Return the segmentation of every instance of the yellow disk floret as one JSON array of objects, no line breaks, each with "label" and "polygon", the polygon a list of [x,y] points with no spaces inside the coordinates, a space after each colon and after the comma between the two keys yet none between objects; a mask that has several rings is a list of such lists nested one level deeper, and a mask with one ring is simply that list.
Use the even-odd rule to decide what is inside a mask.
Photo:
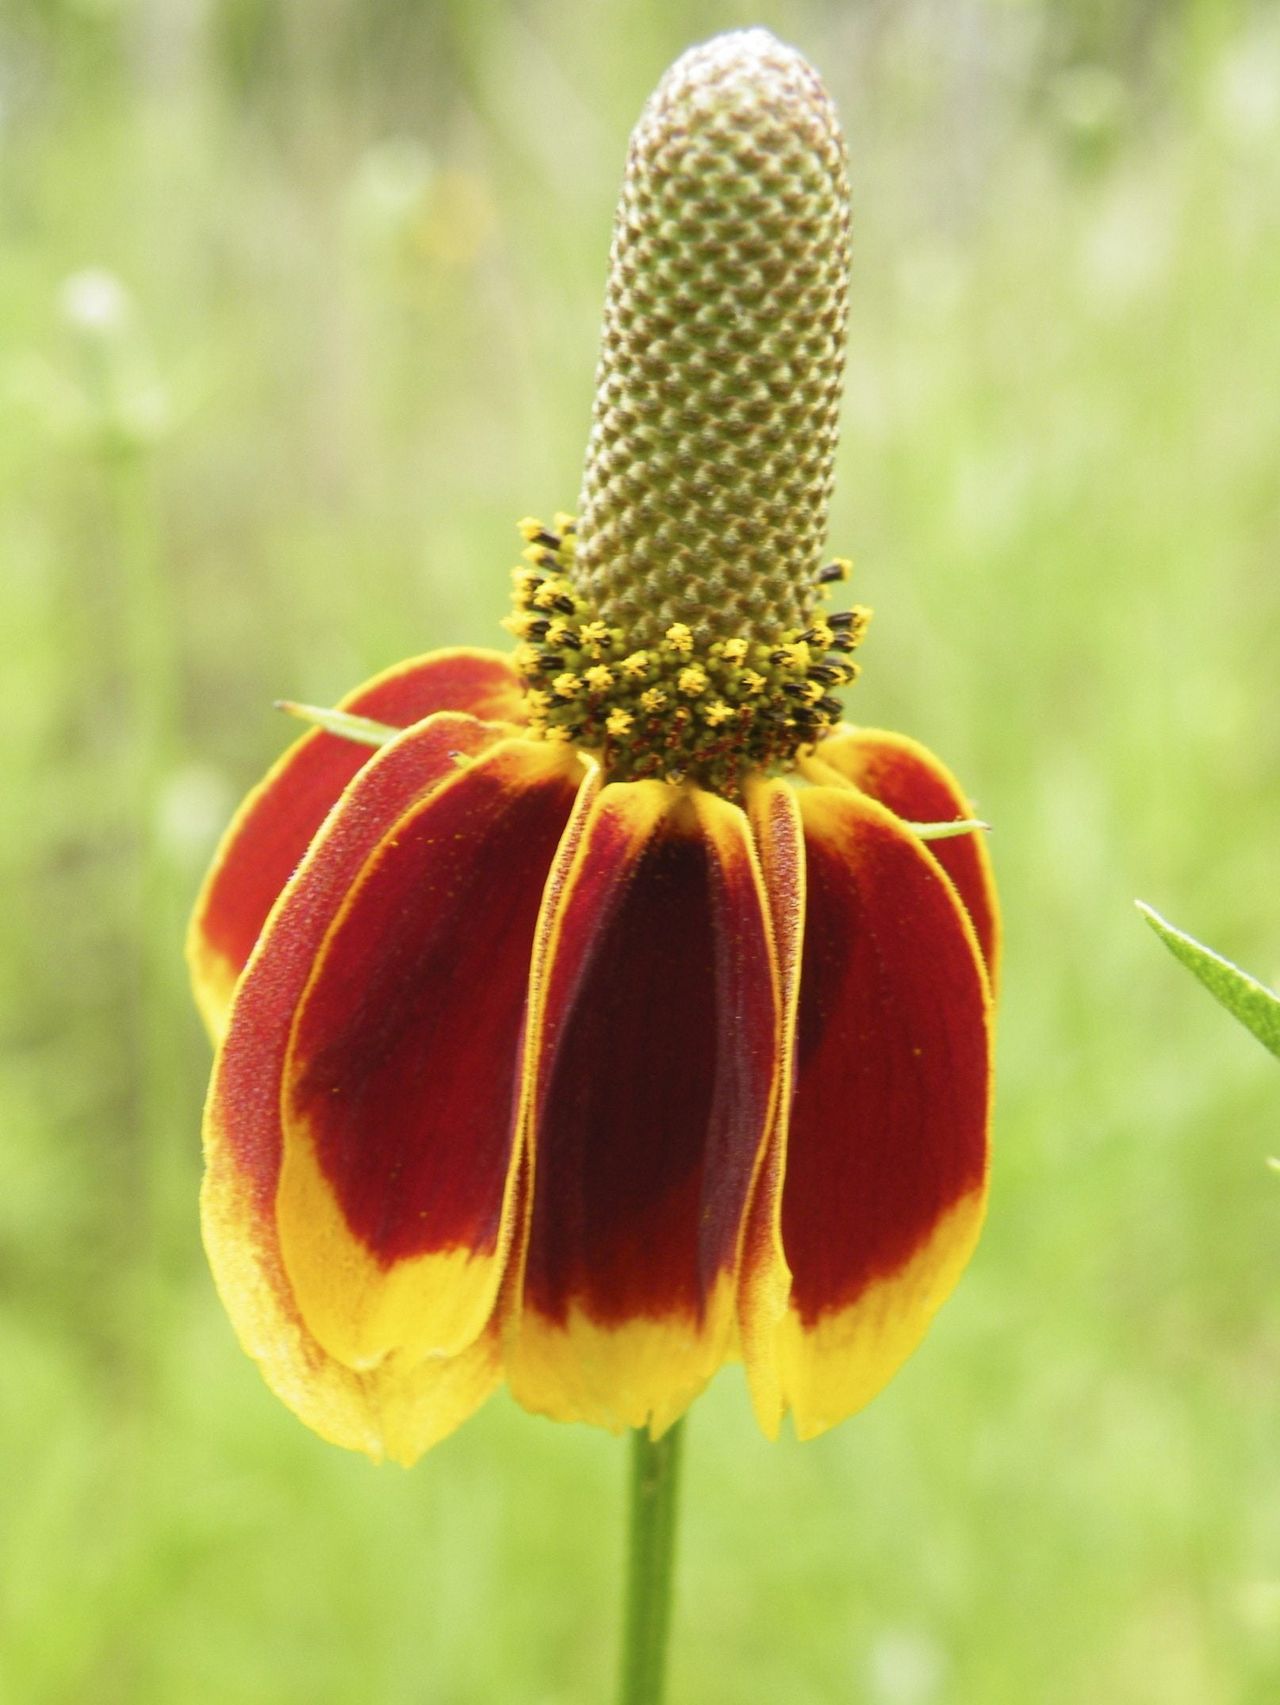
[{"label": "yellow disk floret", "polygon": [[820,614],[817,608],[828,584],[847,576],[843,558],[818,571],[809,625],[769,636],[734,635],[701,647],[688,624],[671,622],[658,643],[636,648],[622,628],[611,626],[595,612],[575,581],[576,534],[572,518],[558,513],[552,529],[531,517],[520,523],[528,561],[513,572],[513,611],[504,624],[519,640],[513,661],[524,685],[530,735],[575,744],[599,754],[608,779],[688,780],[736,799],[748,772],[790,767],[798,750],[819,741],[840,719],[841,705],[832,692],[856,679],[857,668],[849,656],[863,636],[870,613],[863,608]]}]

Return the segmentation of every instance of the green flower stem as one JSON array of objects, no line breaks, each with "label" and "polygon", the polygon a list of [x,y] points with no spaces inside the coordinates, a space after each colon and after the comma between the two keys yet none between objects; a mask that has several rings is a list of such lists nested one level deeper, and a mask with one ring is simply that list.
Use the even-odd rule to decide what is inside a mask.
[{"label": "green flower stem", "polygon": [[684,1423],[681,1419],[655,1443],[644,1428],[633,1431],[630,1491],[628,1576],[626,1592],[626,1618],[618,1705],[660,1705],[664,1695],[665,1665],[673,1582],[681,1442]]}]

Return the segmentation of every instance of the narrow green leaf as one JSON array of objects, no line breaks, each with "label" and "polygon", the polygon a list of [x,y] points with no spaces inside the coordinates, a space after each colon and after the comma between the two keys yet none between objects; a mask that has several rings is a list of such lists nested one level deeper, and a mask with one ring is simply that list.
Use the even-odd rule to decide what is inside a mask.
[{"label": "narrow green leaf", "polygon": [[315,706],[287,700],[278,700],[275,707],[301,720],[308,721],[330,733],[349,740],[374,747],[381,747],[401,733],[401,729],[336,709]]},{"label": "narrow green leaf", "polygon": [[1174,955],[1192,972],[1227,1010],[1253,1033],[1273,1055],[1280,1059],[1280,997],[1235,965],[1170,924],[1144,902],[1136,901],[1138,909]]}]

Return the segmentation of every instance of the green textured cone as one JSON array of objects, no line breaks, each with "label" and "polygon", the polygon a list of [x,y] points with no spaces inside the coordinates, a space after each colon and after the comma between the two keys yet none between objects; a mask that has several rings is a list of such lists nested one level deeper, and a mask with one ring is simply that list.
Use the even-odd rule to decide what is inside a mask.
[{"label": "green textured cone", "polygon": [[845,149],[834,108],[815,70],[797,53],[759,29],[723,35],[683,55],[665,75],[634,130],[613,237],[594,415],[579,510],[579,581],[603,618],[650,644],[673,622],[687,622],[701,644],[739,634],[763,639],[808,620],[813,601],[812,579],[826,535],[846,335],[849,228]]}]

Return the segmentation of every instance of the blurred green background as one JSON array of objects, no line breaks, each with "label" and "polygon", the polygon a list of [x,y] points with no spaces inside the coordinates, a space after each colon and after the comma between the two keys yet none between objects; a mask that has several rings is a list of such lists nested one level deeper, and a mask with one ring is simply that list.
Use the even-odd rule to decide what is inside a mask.
[{"label": "blurred green background", "polygon": [[14,1705],[452,1705],[607,1698],[616,1648],[624,1448],[606,1435],[526,1417],[502,1396],[407,1476],[322,1445],[269,1396],[220,1314],[197,1242],[198,1114],[209,1059],[182,982],[180,932],[204,861],[235,800],[291,735],[269,707],[281,693],[327,703],[372,670],[441,642],[496,643],[519,515],[573,506],[586,436],[609,225],[630,123],[664,66],[692,41],[741,22],[766,22],[820,66],[847,121],[857,205],[853,332],[832,547],[857,555],[856,594],[878,608],[854,714],[925,738],[965,777],[990,820],[1009,927],[995,1190],[986,1240],[925,1348],[872,1408],[816,1444],[764,1443],[734,1369],[695,1407],[690,1432],[672,1699],[708,1705],[1232,1705],[1280,1699],[1277,1252],[1280,1083],[1271,1060],[1176,967],[1131,909],[1136,894],[1273,982],[1280,971],[1275,839],[1280,792],[1280,13],[1268,4],[973,0],[790,4],[190,0],[6,0],[0,44],[0,1697]]}]

